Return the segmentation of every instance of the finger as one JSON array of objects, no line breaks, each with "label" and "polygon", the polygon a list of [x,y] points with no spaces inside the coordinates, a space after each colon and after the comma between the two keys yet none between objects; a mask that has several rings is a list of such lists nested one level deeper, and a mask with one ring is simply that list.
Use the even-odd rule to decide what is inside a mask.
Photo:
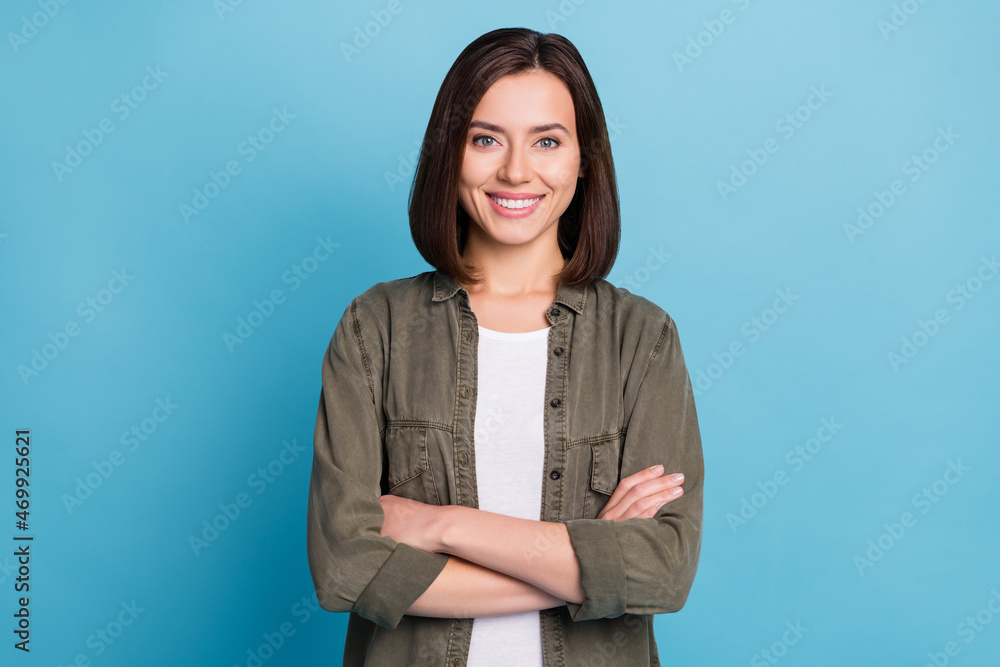
[{"label": "finger", "polygon": [[605,511],[617,511],[613,518],[623,517],[629,513],[629,507],[633,505],[645,508],[652,502],[660,497],[662,493],[683,483],[684,477],[682,473],[676,473],[638,482],[625,492],[615,506]]},{"label": "finger", "polygon": [[648,505],[648,507],[642,512],[641,516],[654,517],[663,506],[683,496],[683,487],[677,486],[671,488]]},{"label": "finger", "polygon": [[601,518],[620,520],[624,512],[639,499],[649,495],[649,485],[654,484],[659,480],[663,470],[662,466],[657,465],[632,474],[622,479],[614,491],[606,506],[602,509]]},{"label": "finger", "polygon": [[614,509],[634,487],[642,482],[658,478],[662,475],[663,471],[662,466],[658,465],[640,471],[624,478],[619,482],[603,511],[605,513]]},{"label": "finger", "polygon": [[670,501],[675,500],[683,495],[683,489],[679,486],[673,486],[655,493],[648,494],[633,501],[622,501],[616,510],[614,520],[623,520],[636,517],[649,518],[653,517],[663,505]]}]

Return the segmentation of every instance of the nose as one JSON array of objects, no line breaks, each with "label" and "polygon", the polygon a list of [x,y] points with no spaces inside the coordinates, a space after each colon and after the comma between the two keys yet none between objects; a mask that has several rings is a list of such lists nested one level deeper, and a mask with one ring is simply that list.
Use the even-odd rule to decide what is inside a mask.
[{"label": "nose", "polygon": [[522,183],[530,179],[530,160],[525,150],[515,143],[515,145],[506,152],[503,163],[498,173],[500,179],[513,184]]}]

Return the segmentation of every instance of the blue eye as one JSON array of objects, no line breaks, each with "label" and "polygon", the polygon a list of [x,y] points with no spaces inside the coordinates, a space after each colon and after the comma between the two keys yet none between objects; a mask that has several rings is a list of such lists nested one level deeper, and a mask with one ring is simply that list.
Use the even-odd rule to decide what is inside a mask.
[{"label": "blue eye", "polygon": [[[488,135],[477,135],[472,139],[472,143],[481,147],[490,147],[496,143],[496,139]],[[536,143],[547,142],[551,142],[551,144],[547,146],[543,146],[541,147],[550,150],[562,145],[558,140],[552,137],[544,137]],[[480,139],[491,141],[491,144],[478,143]]]}]

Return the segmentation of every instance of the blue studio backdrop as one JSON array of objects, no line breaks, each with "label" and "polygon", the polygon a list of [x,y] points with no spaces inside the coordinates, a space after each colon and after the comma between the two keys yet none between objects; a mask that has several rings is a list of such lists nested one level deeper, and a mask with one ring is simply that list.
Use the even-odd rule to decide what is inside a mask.
[{"label": "blue studio backdrop", "polygon": [[[306,500],[323,352],[347,303],[374,283],[428,271],[409,235],[406,206],[414,162],[437,90],[454,59],[475,37],[498,27],[524,26],[568,36],[581,51],[601,95],[612,139],[623,217],[623,243],[609,281],[659,303],[677,321],[697,400],[706,464],[704,536],[698,575],[685,609],[654,620],[664,665],[996,665],[1000,655],[1000,532],[998,528],[1000,275],[997,201],[1000,7],[989,1],[763,2],[758,0],[622,3],[570,0],[492,4],[375,0],[353,3],[192,0],[174,3],[13,0],[1,8],[0,183],[0,471],[0,665],[339,665],[347,619],[316,605],[305,554]],[[592,665],[615,664],[612,647]]]}]

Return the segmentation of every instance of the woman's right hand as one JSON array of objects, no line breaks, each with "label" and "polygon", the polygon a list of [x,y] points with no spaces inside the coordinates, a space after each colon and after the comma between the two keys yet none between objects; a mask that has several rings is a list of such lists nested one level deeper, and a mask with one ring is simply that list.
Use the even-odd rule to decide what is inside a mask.
[{"label": "woman's right hand", "polygon": [[683,474],[678,481],[673,478],[673,474],[663,475],[662,466],[655,466],[635,473],[620,480],[608,502],[598,515],[598,519],[622,520],[633,518],[652,518],[663,504],[681,497],[683,490],[680,486],[683,482]]}]

